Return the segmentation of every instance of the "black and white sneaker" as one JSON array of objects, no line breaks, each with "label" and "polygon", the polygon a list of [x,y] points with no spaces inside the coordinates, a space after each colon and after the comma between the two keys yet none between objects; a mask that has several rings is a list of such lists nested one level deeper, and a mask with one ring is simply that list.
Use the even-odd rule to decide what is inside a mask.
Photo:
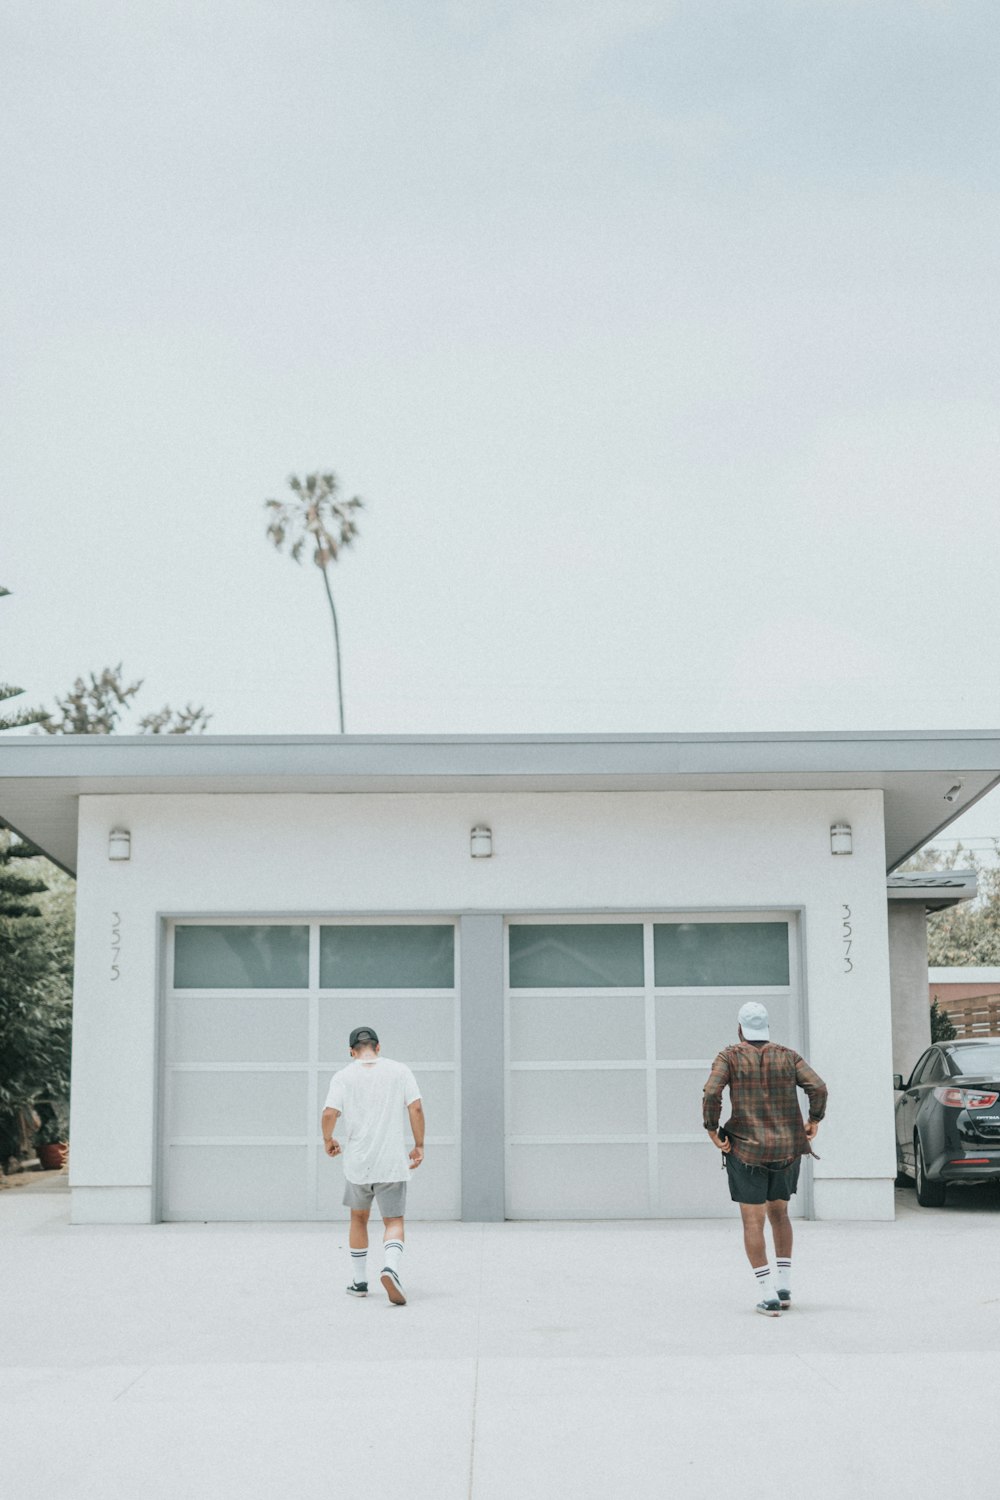
[{"label": "black and white sneaker", "polygon": [[781,1302],[776,1298],[767,1298],[756,1304],[756,1311],[764,1316],[776,1317],[780,1316],[781,1308]]},{"label": "black and white sneaker", "polygon": [[368,1294],[368,1286],[367,1282],[352,1282],[346,1289],[348,1295],[359,1297],[366,1297]]},{"label": "black and white sneaker", "polygon": [[777,1296],[782,1310],[786,1310],[790,1308],[791,1300],[791,1295],[790,1290],[778,1289]]},{"label": "black and white sneaker", "polygon": [[390,1268],[386,1267],[382,1270],[380,1281],[392,1304],[401,1306],[406,1304],[406,1299],[397,1273]]}]

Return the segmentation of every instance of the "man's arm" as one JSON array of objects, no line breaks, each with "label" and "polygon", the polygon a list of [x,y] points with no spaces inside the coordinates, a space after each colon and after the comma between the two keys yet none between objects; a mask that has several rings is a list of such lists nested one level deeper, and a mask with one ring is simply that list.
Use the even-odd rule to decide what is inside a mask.
[{"label": "man's arm", "polygon": [[728,1061],[724,1053],[719,1053],[716,1058],[703,1091],[703,1123],[714,1145],[725,1153],[731,1150],[731,1142],[719,1136],[718,1129],[721,1112],[723,1091],[729,1082],[729,1070]]},{"label": "man's arm", "polygon": [[424,1151],[423,1147],[425,1131],[425,1119],[421,1100],[418,1098],[407,1106],[410,1123],[414,1141],[414,1147],[409,1154],[412,1170],[418,1167],[424,1159]]},{"label": "man's arm", "polygon": [[325,1108],[322,1113],[321,1120],[321,1126],[325,1150],[329,1156],[334,1157],[342,1152],[341,1143],[334,1138],[333,1133],[338,1119],[340,1115],[340,1111],[330,1108]]},{"label": "man's arm", "polygon": [[796,1083],[808,1096],[810,1105],[809,1118],[805,1125],[805,1132],[808,1139],[812,1141],[818,1130],[818,1125],[825,1115],[828,1097],[828,1090],[826,1084],[814,1070],[796,1053]]}]

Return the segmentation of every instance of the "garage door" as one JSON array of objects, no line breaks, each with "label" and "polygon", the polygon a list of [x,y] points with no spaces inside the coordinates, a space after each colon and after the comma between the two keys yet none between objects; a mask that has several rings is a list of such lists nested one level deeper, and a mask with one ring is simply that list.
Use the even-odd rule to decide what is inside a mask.
[{"label": "garage door", "polygon": [[735,1215],[716,1154],[701,1125],[701,1093],[713,1056],[736,1037],[736,1013],[747,999],[759,999],[769,1008],[774,1039],[798,1046],[799,1024],[794,922],[787,914],[713,914],[597,921],[580,917],[511,920],[507,925],[506,1025],[507,1215],[512,1218],[713,1217]]},{"label": "garage door", "polygon": [[349,1062],[348,1037],[352,1027],[368,1023],[377,1029],[384,1054],[408,1062],[421,1086],[428,1123],[427,1158],[411,1181],[408,1214],[417,1218],[457,1218],[460,1212],[457,964],[455,923],[440,921],[303,921],[276,919],[264,922],[180,922],[170,925],[163,1033],[161,1214],[172,1221],[344,1219],[342,1166],[323,1152],[319,1121],[331,1074]]}]

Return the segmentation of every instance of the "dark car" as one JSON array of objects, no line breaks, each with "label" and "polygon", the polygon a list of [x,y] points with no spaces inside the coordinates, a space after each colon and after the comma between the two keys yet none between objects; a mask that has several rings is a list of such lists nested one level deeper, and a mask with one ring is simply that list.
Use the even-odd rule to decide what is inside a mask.
[{"label": "dark car", "polygon": [[918,1202],[924,1206],[943,1206],[948,1182],[1000,1181],[1000,1037],[986,1037],[934,1043],[920,1058],[905,1086],[900,1075],[894,1075],[897,1172],[914,1179]]}]

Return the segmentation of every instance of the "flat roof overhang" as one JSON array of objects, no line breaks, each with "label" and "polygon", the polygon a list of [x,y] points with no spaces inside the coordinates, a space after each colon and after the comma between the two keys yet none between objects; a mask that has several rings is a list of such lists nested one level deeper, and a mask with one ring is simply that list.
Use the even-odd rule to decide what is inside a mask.
[{"label": "flat roof overhang", "polygon": [[[83,736],[7,735],[0,738],[0,817],[72,874],[76,866],[77,800],[81,795],[245,793],[262,794],[303,793],[327,794],[505,791],[509,792],[882,790],[885,800],[887,870],[892,870],[1000,782],[1000,731],[844,732],[840,733],[436,736]],[[953,802],[945,795],[961,783]]]}]

